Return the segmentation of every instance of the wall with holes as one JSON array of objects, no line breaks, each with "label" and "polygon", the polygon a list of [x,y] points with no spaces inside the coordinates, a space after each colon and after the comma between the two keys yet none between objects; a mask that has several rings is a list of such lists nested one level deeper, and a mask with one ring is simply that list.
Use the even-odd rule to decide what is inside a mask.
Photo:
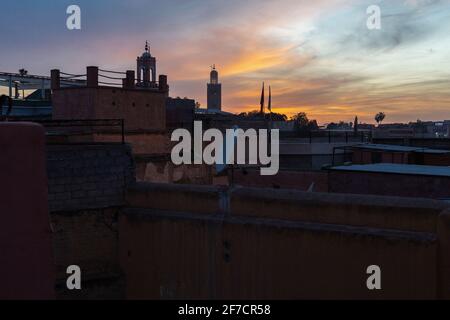
[{"label": "wall with holes", "polygon": [[155,90],[129,89],[106,87],[98,87],[92,88],[85,87],[81,88],[64,88],[54,90],[52,99],[53,103],[53,119],[60,120],[87,119],[125,119],[125,131],[140,131],[144,130],[157,131],[164,131],[166,128],[166,104],[167,92]]}]

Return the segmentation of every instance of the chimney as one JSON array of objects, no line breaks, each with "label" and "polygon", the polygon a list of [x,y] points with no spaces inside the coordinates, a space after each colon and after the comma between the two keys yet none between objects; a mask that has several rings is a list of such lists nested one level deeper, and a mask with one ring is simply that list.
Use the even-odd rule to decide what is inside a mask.
[{"label": "chimney", "polygon": [[124,88],[129,89],[134,89],[135,85],[135,72],[132,70],[127,70],[126,73],[125,85]]},{"label": "chimney", "polygon": [[89,66],[88,68],[87,66],[87,86],[90,87],[98,87],[98,82],[99,72],[98,67],[93,66]]},{"label": "chimney", "polygon": [[59,89],[60,87],[60,70],[58,69],[54,69],[52,70],[51,71],[51,90]]},{"label": "chimney", "polygon": [[167,82],[167,76],[165,75],[159,75],[159,90],[164,92],[168,92],[169,88]]}]

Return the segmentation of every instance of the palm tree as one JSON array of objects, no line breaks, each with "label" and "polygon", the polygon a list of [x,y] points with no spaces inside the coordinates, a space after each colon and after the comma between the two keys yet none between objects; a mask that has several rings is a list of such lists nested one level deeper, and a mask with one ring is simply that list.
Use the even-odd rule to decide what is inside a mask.
[{"label": "palm tree", "polygon": [[385,113],[381,112],[380,112],[376,114],[375,119],[375,120],[379,126],[382,123],[386,116]]}]

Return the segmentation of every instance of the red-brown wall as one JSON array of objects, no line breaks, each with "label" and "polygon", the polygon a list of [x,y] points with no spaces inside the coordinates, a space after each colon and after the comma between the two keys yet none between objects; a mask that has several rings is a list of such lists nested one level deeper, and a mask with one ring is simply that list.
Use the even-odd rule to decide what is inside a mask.
[{"label": "red-brown wall", "polygon": [[357,194],[364,194],[407,197],[418,198],[424,198],[443,199],[450,198],[450,177],[443,177],[419,175],[394,174],[370,172],[333,171],[329,171],[329,193]]},{"label": "red-brown wall", "polygon": [[277,175],[273,176],[261,176],[259,169],[236,169],[233,174],[233,180],[235,184],[248,187],[258,187],[280,189],[294,189],[303,191],[307,191],[311,187],[313,192],[328,192],[328,176],[326,172],[310,171],[291,171],[283,170],[279,171]]},{"label": "red-brown wall", "polygon": [[54,270],[48,207],[45,145],[44,130],[41,126],[30,123],[0,123],[0,286],[0,299],[48,299],[54,297]]},{"label": "red-brown wall", "polygon": [[388,163],[407,164],[409,160],[409,154],[407,153],[386,152],[382,151],[374,151],[360,150],[356,149],[353,153],[352,158],[352,162],[355,164],[373,164],[372,155],[374,153],[381,153],[381,163]]},{"label": "red-brown wall", "polygon": [[[450,228],[445,211],[448,205],[439,201],[381,197],[308,193],[296,191],[240,188],[233,190],[203,187],[139,184],[128,195],[128,206],[119,217],[119,259],[126,278],[126,296],[130,299],[399,299],[423,299],[450,298],[446,286],[449,282],[450,260],[446,258]],[[366,286],[366,268],[371,265],[380,265],[382,272],[382,291],[369,291]]]},{"label": "red-brown wall", "polygon": [[446,154],[433,154],[429,153],[431,154],[424,154],[424,165],[444,166],[450,166],[450,153]]},{"label": "red-brown wall", "polygon": [[125,119],[125,129],[128,131],[143,130],[166,130],[166,104],[167,92],[154,91],[150,90],[127,89],[106,87],[96,87],[94,88],[84,87],[82,88],[65,88],[54,90],[52,99],[53,103],[53,118],[57,120],[78,119]]},{"label": "red-brown wall", "polygon": [[374,153],[381,153],[381,162],[383,163],[410,164],[427,165],[446,166],[450,166],[450,153],[442,153],[437,154],[433,153],[423,153],[401,152],[372,151],[371,151],[357,149],[353,151],[352,160],[354,164],[373,164],[372,155]]}]

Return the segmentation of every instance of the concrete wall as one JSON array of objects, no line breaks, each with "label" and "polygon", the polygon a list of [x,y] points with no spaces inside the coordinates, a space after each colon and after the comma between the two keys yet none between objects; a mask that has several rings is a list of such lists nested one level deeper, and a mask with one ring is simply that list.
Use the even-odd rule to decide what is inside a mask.
[{"label": "concrete wall", "polygon": [[[138,184],[128,195],[128,206],[119,217],[119,251],[120,263],[126,278],[126,298],[177,299],[181,298],[194,299],[308,299],[312,298],[327,299],[419,299],[450,298],[447,291],[450,265],[446,251],[449,241],[448,203],[429,200],[310,193],[282,190],[250,189],[240,188],[235,190],[207,187]],[[382,268],[382,291],[369,291],[366,286],[366,268],[374,264]]]}]

